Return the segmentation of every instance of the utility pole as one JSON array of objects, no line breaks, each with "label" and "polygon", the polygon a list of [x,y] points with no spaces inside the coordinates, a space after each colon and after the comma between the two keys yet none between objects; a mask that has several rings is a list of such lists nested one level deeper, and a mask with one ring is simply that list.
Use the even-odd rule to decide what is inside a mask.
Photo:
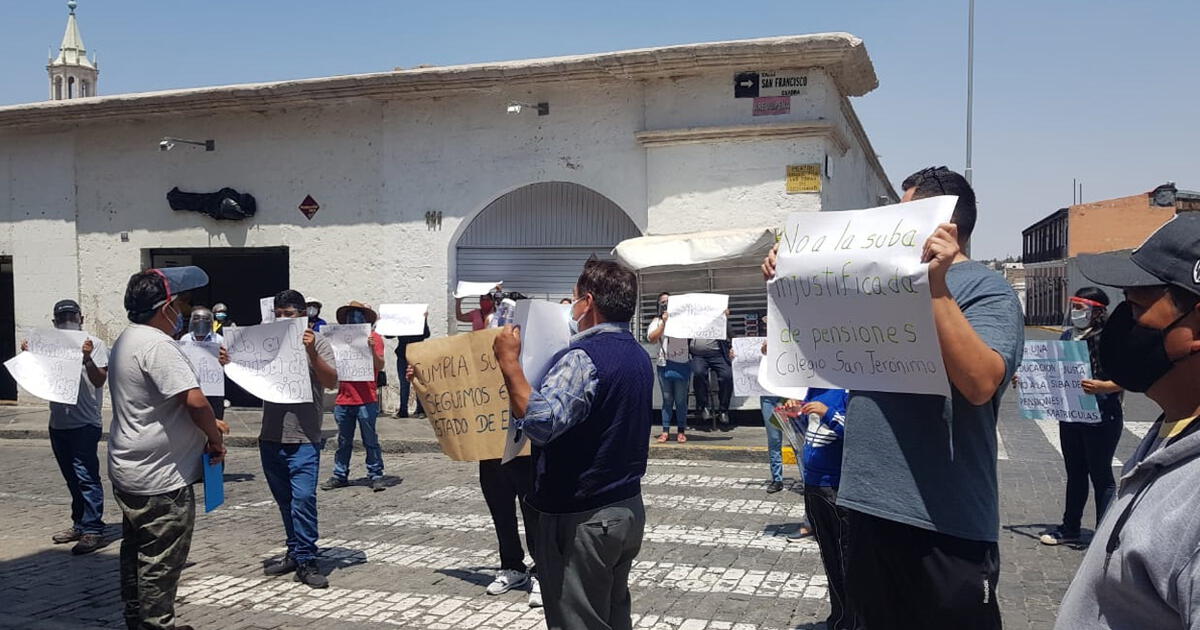
[{"label": "utility pole", "polygon": [[968,37],[967,98],[966,131],[966,159],[964,176],[969,184],[973,184],[972,151],[972,128],[973,106],[973,65],[974,31],[975,0],[969,0]]}]

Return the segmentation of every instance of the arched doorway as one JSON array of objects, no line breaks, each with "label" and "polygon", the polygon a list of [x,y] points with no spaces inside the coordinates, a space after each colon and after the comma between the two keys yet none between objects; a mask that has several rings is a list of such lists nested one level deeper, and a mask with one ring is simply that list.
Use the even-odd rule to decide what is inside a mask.
[{"label": "arched doorway", "polygon": [[532,298],[556,300],[569,296],[585,261],[591,257],[608,258],[613,247],[622,240],[642,235],[641,231],[621,208],[600,193],[581,185],[568,182],[542,182],[521,187],[496,199],[483,209],[466,227],[456,244],[456,278],[451,278],[451,287],[459,280],[472,281],[503,280],[505,290],[518,291]]}]

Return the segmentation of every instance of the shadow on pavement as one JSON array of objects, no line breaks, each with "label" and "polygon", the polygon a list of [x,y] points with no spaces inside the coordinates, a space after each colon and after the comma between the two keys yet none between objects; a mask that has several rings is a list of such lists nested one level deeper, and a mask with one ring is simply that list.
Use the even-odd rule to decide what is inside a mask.
[{"label": "shadow on pavement", "polygon": [[[1040,543],[1040,536],[1058,525],[1054,524],[1041,523],[1005,525],[1001,528],[1007,530],[1017,535],[1028,538]],[[1057,545],[1048,545],[1055,547],[1062,547],[1074,550],[1082,551],[1087,549],[1094,535],[1094,530],[1081,529],[1081,541],[1077,543],[1068,543]]]},{"label": "shadow on pavement", "polygon": [[[439,569],[434,572],[451,577],[482,587],[488,586],[495,578],[495,570],[487,567],[469,567],[460,569]],[[486,568],[489,572],[487,573],[483,572]]]}]

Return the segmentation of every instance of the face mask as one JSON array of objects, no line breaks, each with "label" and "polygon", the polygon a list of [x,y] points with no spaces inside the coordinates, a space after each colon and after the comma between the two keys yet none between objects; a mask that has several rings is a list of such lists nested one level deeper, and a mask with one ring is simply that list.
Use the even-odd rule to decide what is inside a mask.
[{"label": "face mask", "polygon": [[660,302],[659,305],[659,314],[667,312],[668,308],[668,302]]},{"label": "face mask", "polygon": [[219,322],[224,322],[227,318],[227,313],[221,312],[214,315],[215,319]]},{"label": "face mask", "polygon": [[[347,314],[347,322],[350,324],[361,324],[366,323],[366,318],[364,313],[358,310],[354,310]],[[311,313],[309,317],[312,317]]]},{"label": "face mask", "polygon": [[1075,328],[1080,329],[1086,328],[1090,325],[1092,318],[1091,313],[1091,309],[1084,308],[1082,309],[1073,309],[1070,314],[1071,323]]},{"label": "face mask", "polygon": [[81,322],[73,319],[54,323],[56,328],[62,330],[73,330],[78,331],[82,329]]},{"label": "face mask", "polygon": [[173,337],[177,336],[184,330],[185,326],[184,318],[182,313],[172,305],[170,309],[175,310],[175,318],[171,335]]},{"label": "face mask", "polygon": [[319,310],[315,307],[308,307],[306,310],[306,314],[308,318],[313,319],[317,318],[319,315]]},{"label": "face mask", "polygon": [[1190,313],[1185,313],[1162,330],[1139,325],[1133,315],[1132,307],[1129,302],[1122,302],[1113,312],[1106,324],[1100,340],[1099,357],[1101,365],[1110,378],[1124,389],[1135,392],[1144,392],[1171,370],[1175,362],[1168,357],[1164,344],[1166,333]]},{"label": "face mask", "polygon": [[577,335],[580,331],[580,321],[586,313],[582,314],[577,318],[574,315],[574,305],[580,301],[576,300],[571,303],[568,325],[571,335]]}]

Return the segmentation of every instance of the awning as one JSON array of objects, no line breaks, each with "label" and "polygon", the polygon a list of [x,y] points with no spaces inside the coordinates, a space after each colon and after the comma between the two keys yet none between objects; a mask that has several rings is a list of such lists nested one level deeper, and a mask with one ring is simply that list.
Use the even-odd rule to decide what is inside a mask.
[{"label": "awning", "polygon": [[636,271],[663,271],[691,266],[724,267],[760,264],[776,242],[774,230],[767,228],[742,229],[709,231],[633,238],[620,242],[612,252],[618,261]]}]

